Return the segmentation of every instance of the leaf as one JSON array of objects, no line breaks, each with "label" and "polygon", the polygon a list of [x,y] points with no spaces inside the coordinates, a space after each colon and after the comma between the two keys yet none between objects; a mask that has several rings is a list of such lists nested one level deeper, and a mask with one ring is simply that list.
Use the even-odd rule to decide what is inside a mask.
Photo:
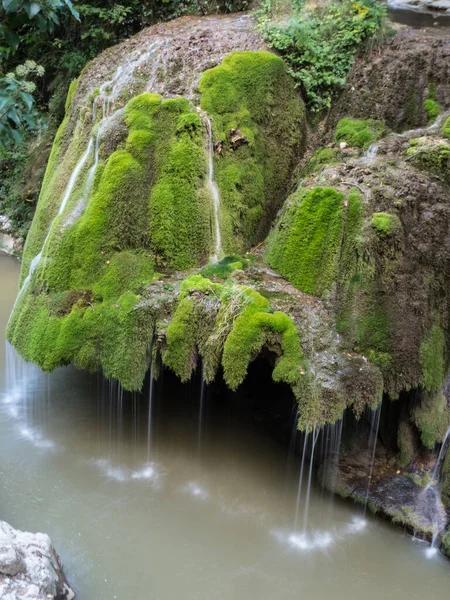
[{"label": "leaf", "polygon": [[33,103],[34,100],[33,99],[32,95],[26,92],[22,92],[21,94],[21,98],[28,110],[31,110]]},{"label": "leaf", "polygon": [[7,13],[13,12],[17,12],[19,8],[19,4],[18,0],[2,0],[2,4],[4,9]]},{"label": "leaf", "polygon": [[28,13],[27,13],[29,18],[31,19],[35,16],[41,11],[41,7],[39,4],[35,2],[31,2]]},{"label": "leaf", "polygon": [[80,17],[78,11],[74,8],[72,3],[71,0],[64,0],[64,2],[74,18],[79,21],[80,19]]},{"label": "leaf", "polygon": [[16,110],[12,108],[7,112],[6,117],[12,121],[18,126],[22,125],[21,124],[21,122]]}]

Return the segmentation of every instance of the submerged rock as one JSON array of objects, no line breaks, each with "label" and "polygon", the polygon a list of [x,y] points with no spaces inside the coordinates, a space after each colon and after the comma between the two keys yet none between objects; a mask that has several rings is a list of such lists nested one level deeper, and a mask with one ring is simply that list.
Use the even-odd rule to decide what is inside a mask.
[{"label": "submerged rock", "polygon": [[70,600],[75,598],[75,594],[68,584],[63,573],[61,561],[52,545],[50,538],[46,534],[17,531],[5,522],[0,522],[0,599],[5,600],[47,600],[51,598],[55,600]]}]

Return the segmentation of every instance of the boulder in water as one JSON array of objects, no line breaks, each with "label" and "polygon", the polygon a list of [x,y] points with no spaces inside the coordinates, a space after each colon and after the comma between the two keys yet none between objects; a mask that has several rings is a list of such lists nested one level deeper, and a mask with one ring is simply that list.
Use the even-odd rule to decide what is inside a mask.
[{"label": "boulder in water", "polygon": [[75,596],[63,573],[61,561],[54,548],[47,534],[23,532],[15,529],[5,522],[0,521],[0,599],[5,600],[46,600],[51,598],[55,600],[72,600]]}]

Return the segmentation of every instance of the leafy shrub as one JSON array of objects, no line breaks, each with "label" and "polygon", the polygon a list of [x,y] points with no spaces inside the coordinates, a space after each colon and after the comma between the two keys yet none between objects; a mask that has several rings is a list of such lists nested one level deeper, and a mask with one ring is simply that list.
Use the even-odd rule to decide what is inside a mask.
[{"label": "leafy shrub", "polygon": [[386,9],[382,4],[371,0],[344,0],[340,2],[334,1],[324,7],[312,8],[302,8],[299,2],[292,2],[292,18],[287,21],[276,22],[273,18],[274,0],[264,3],[258,14],[260,30],[269,44],[280,52],[287,62],[298,85],[303,88],[309,108],[313,111],[319,111],[330,107],[333,96],[344,84],[357,52],[367,42],[375,37],[382,29]]}]

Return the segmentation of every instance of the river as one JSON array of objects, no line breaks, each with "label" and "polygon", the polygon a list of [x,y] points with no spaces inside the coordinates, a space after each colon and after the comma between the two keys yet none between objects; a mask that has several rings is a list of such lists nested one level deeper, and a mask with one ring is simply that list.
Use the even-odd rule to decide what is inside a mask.
[{"label": "river", "polygon": [[17,290],[20,264],[15,260],[0,254],[0,517],[19,529],[48,532],[64,562],[65,571],[80,600],[286,600],[296,599],[335,600],[445,600],[450,591],[450,563],[440,556],[426,559],[426,546],[386,522],[370,516],[364,521],[361,507],[327,497],[314,485],[311,491],[307,545],[292,533],[295,513],[299,465],[276,440],[264,433],[245,413],[229,406],[219,394],[205,393],[202,400],[204,411],[201,426],[199,417],[200,391],[198,383],[182,387],[166,375],[153,389],[150,447],[148,443],[148,397],[120,395],[116,386],[69,367],[49,375],[24,362],[4,343],[3,333]]}]

